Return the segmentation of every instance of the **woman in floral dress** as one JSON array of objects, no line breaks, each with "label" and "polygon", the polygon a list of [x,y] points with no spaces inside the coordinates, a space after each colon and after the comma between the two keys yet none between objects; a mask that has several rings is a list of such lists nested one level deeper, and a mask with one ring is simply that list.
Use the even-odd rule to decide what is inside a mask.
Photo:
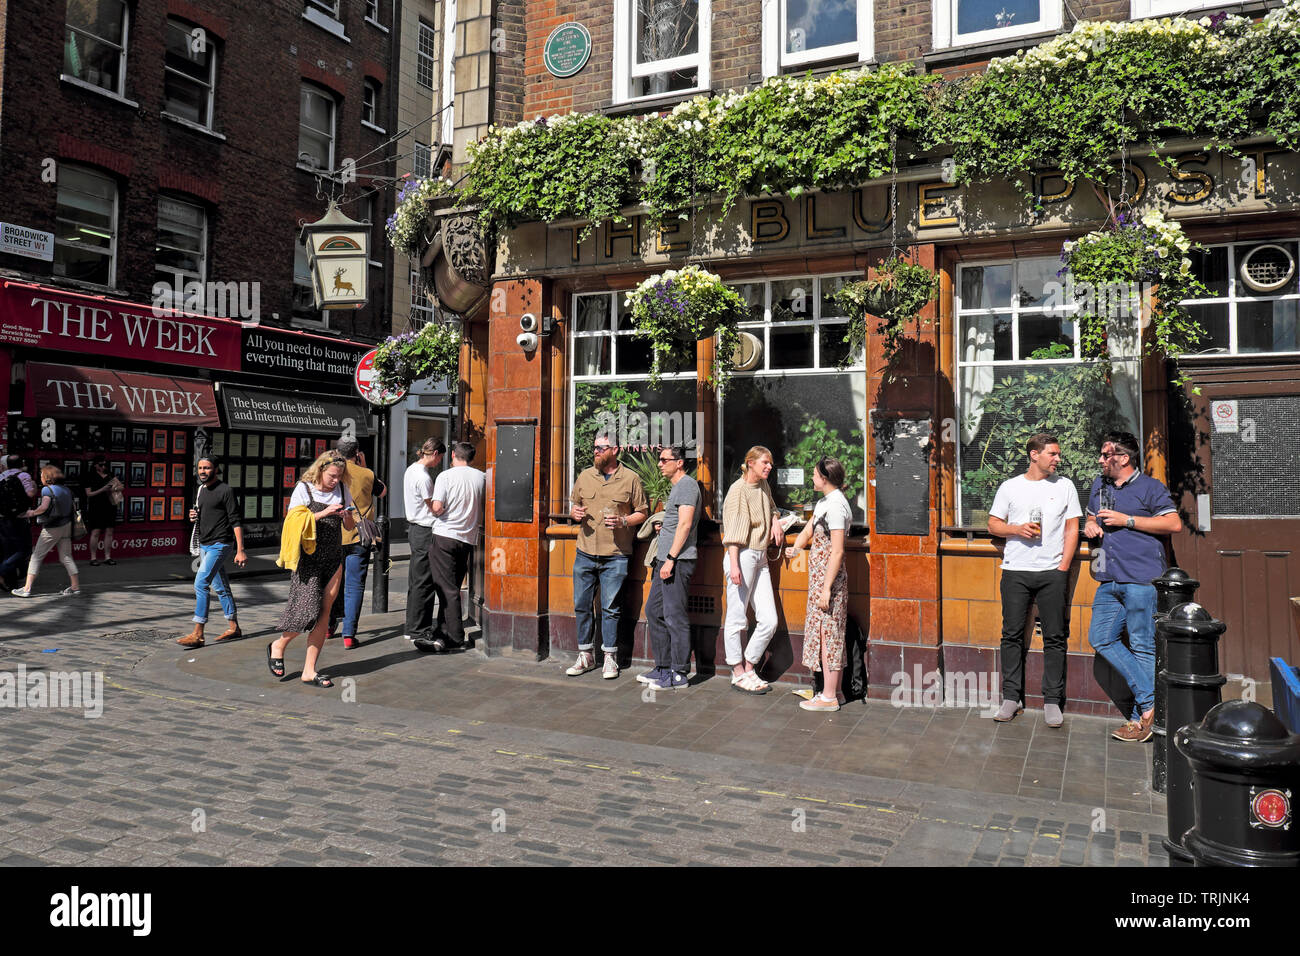
[{"label": "woman in floral dress", "polygon": [[343,552],[341,544],[342,530],[356,528],[355,510],[342,480],[347,462],[335,452],[327,452],[316,460],[303,475],[290,500],[290,508],[305,506],[315,515],[316,545],[312,554],[303,552],[292,575],[288,602],[278,624],[283,636],[268,646],[268,665],[273,675],[281,678],[285,676],[284,650],[299,633],[308,632],[308,645],[301,679],[303,683],[324,688],[333,686],[328,676],[318,673],[316,666],[328,629],[329,613],[339,592]]},{"label": "woman in floral dress", "polygon": [[815,507],[812,520],[806,525],[786,554],[792,558],[812,540],[808,565],[809,587],[803,641],[803,664],[811,670],[823,672],[824,687],[821,693],[799,703],[802,709],[817,711],[838,711],[839,693],[845,661],[848,585],[844,559],[846,538],[851,522],[851,508],[841,489],[845,479],[845,470],[836,458],[822,457],[813,470],[813,487],[824,496]]}]

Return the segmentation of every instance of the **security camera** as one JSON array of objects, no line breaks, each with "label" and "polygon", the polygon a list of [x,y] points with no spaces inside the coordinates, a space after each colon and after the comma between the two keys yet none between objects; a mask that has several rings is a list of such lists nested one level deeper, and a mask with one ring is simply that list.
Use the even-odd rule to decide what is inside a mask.
[{"label": "security camera", "polygon": [[531,313],[525,313],[520,319],[520,327],[523,332],[528,333],[535,333],[538,329],[539,324],[537,316]]},{"label": "security camera", "polygon": [[519,335],[516,340],[517,344],[526,352],[531,353],[537,349],[539,342],[538,336],[534,333],[529,331]]}]

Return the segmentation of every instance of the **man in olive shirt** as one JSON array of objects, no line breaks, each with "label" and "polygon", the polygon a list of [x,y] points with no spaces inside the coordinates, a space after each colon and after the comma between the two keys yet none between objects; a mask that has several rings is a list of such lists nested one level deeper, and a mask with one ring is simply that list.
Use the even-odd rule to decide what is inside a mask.
[{"label": "man in olive shirt", "polygon": [[604,658],[603,675],[605,679],[616,679],[620,670],[616,661],[618,624],[620,613],[618,600],[633,548],[635,528],[648,518],[649,505],[641,481],[632,471],[618,463],[618,448],[609,437],[601,435],[594,440],[593,466],[579,474],[573,489],[571,516],[579,525],[573,580],[578,648],[577,662],[565,672],[570,676],[577,676],[595,669],[593,602],[598,582],[601,596],[601,629]]}]

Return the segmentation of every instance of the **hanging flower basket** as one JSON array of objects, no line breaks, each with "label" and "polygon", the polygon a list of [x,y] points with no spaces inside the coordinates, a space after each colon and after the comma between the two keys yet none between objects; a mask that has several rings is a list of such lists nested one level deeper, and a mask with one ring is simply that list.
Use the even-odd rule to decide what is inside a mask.
[{"label": "hanging flower basket", "polygon": [[864,347],[866,336],[866,315],[880,319],[877,332],[884,336],[884,349],[886,360],[892,359],[900,345],[907,326],[936,295],[938,286],[937,276],[924,266],[906,262],[900,255],[882,263],[872,278],[847,284],[834,294],[833,299],[849,316],[844,342],[850,347],[840,366],[853,363]]},{"label": "hanging flower basket", "polygon": [[746,314],[745,302],[738,293],[724,285],[720,277],[695,265],[649,277],[626,296],[625,304],[631,308],[631,317],[637,335],[649,339],[653,351],[650,384],[657,388],[663,371],[681,371],[695,366],[695,342],[717,335],[717,343],[712,370],[708,380],[709,386],[723,389],[734,366],[734,353],[739,341],[738,323]]},{"label": "hanging flower basket", "polygon": [[375,377],[382,388],[390,390],[408,389],[413,382],[428,379],[438,381],[457,378],[459,371],[459,358],[462,334],[459,324],[430,322],[418,330],[389,338],[379,347],[374,364]]},{"label": "hanging flower basket", "polygon": [[437,227],[429,221],[429,200],[440,196],[451,195],[454,191],[454,186],[448,179],[432,178],[423,179],[411,178],[401,185],[397,194],[397,207],[386,223],[386,230],[390,243],[395,250],[415,258],[431,243]]},{"label": "hanging flower basket", "polygon": [[[1173,359],[1192,350],[1204,335],[1203,327],[1180,301],[1209,297],[1210,293],[1192,270],[1192,244],[1180,226],[1153,209],[1138,219],[1130,214],[1117,213],[1111,228],[1095,231],[1062,246],[1065,304],[1077,306],[1082,355],[1109,361],[1111,335],[1136,343],[1149,319],[1151,331],[1144,351]],[[1185,380],[1180,372],[1175,381],[1180,384]]]}]

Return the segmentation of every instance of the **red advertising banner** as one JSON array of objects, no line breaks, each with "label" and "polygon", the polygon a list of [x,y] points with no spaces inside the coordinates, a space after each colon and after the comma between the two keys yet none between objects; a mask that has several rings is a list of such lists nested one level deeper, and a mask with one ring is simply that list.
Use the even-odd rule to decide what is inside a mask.
[{"label": "red advertising banner", "polygon": [[24,414],[28,416],[57,415],[66,418],[163,424],[191,427],[220,424],[212,384],[206,381],[135,373],[36,363],[28,363]]},{"label": "red advertising banner", "polygon": [[239,322],[186,314],[155,313],[149,306],[64,291],[9,280],[0,286],[0,344],[56,349],[91,354],[144,360],[166,364],[233,371],[240,369],[241,339]]}]

